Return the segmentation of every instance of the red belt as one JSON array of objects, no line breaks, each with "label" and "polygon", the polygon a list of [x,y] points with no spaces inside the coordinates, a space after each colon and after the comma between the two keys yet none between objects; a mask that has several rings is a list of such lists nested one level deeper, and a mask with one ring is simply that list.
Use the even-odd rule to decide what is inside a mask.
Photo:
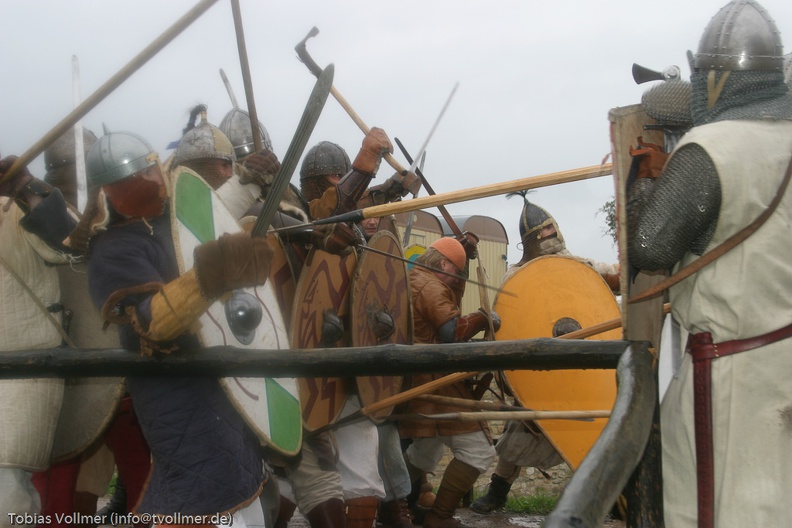
[{"label": "red belt", "polygon": [[712,401],[711,362],[715,359],[764,346],[792,336],[792,324],[777,330],[755,337],[718,343],[713,343],[711,334],[707,332],[689,335],[686,351],[692,355],[693,365],[694,397],[694,415],[697,468],[698,528],[714,528],[714,468],[712,424]]}]

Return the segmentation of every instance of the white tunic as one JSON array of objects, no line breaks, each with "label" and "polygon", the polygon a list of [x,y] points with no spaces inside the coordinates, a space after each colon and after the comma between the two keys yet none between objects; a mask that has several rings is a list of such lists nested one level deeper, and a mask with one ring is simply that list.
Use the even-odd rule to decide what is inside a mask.
[{"label": "white tunic", "polygon": [[[716,527],[783,526],[792,518],[792,407],[792,338],[760,348],[712,361]],[[715,343],[760,335],[792,323],[792,190],[788,190],[782,202],[765,224],[743,243],[671,289],[671,306],[676,319],[691,333],[711,331]],[[698,143],[715,162],[723,192],[717,227],[707,249],[712,249],[753,221],[773,201],[792,153],[792,122],[726,121],[695,127],[678,144]],[[663,471],[666,526],[695,527],[697,516],[692,371],[690,356],[685,354],[678,379],[673,379],[662,405]],[[685,265],[699,257],[687,253],[680,264]]]}]

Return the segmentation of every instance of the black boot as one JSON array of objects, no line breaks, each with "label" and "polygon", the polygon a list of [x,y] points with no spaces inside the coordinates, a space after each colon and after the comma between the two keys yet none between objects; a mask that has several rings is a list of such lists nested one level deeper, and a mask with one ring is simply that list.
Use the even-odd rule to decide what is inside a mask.
[{"label": "black boot", "polygon": [[488,513],[505,506],[507,499],[507,495],[511,487],[511,483],[496,474],[493,473],[489,488],[486,494],[478,498],[470,504],[470,509],[480,514]]},{"label": "black boot", "polygon": [[97,515],[107,518],[112,514],[124,515],[128,513],[127,504],[127,493],[120,476],[117,476],[114,493],[108,503],[104,507],[97,511]]}]

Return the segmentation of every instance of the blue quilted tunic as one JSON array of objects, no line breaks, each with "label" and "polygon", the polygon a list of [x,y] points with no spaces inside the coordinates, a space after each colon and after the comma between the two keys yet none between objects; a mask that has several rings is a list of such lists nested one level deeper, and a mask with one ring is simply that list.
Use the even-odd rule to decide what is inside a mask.
[{"label": "blue quilted tunic", "polygon": [[[255,497],[264,481],[262,455],[259,441],[230,403],[217,379],[198,377],[128,377],[127,384],[141,427],[152,453],[152,468],[149,482],[137,511],[141,513],[157,513],[210,514],[229,511]],[[88,267],[90,291],[95,303],[101,308],[107,298],[117,290],[151,282],[167,283],[179,276],[171,232],[168,211],[149,222],[151,227],[140,221],[112,227],[92,239]],[[120,326],[119,330],[123,347],[133,353],[140,350],[139,338],[130,326]],[[149,300],[147,296],[129,296],[121,302],[126,305],[134,304],[145,313]],[[181,349],[196,349],[200,344],[194,335],[183,335],[177,340]]]}]

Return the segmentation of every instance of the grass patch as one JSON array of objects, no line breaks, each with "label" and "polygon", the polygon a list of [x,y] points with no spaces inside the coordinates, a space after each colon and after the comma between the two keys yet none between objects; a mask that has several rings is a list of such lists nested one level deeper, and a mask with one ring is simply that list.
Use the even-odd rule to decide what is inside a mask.
[{"label": "grass patch", "polygon": [[535,493],[531,495],[515,497],[511,496],[507,499],[507,503],[505,509],[510,512],[534,515],[547,515],[554,509],[560,496],[538,488]]},{"label": "grass patch", "polygon": [[117,471],[114,471],[111,480],[108,485],[108,487],[106,491],[106,494],[112,496],[115,494],[116,484],[118,477]]}]

